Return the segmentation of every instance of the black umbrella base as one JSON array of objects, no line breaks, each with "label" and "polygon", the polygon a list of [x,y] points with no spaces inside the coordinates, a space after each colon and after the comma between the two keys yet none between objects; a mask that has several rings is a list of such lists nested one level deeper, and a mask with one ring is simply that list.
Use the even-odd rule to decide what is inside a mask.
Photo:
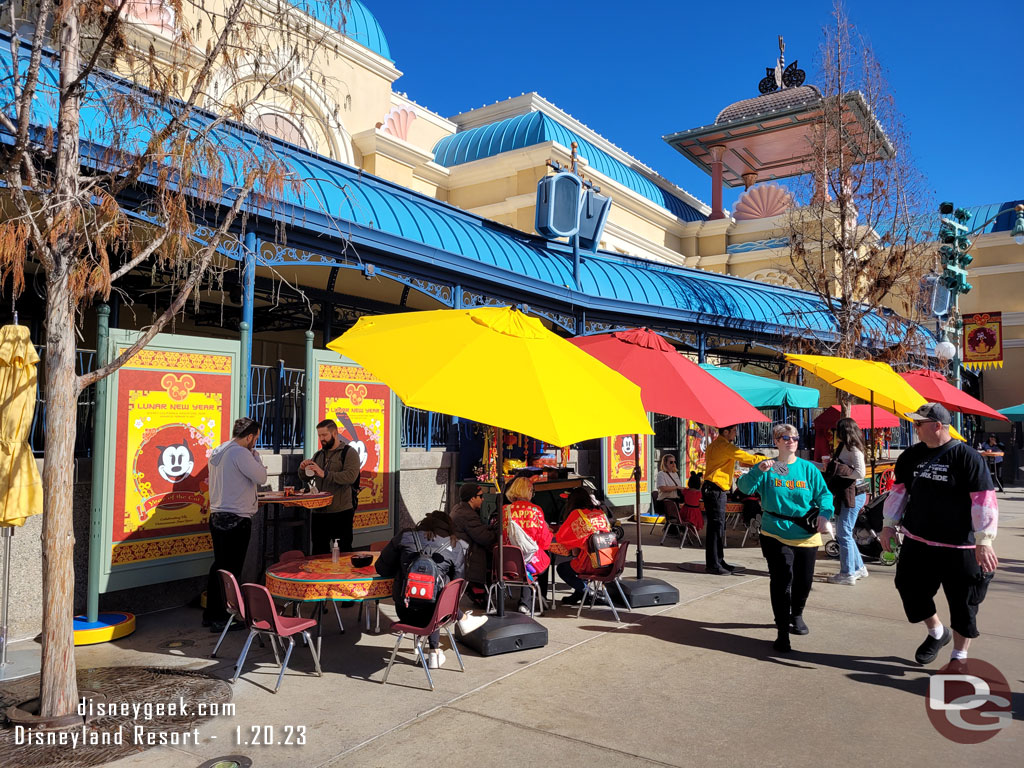
[{"label": "black umbrella base", "polygon": [[[622,578],[620,582],[624,593],[632,608],[674,604],[679,602],[679,594],[678,590],[662,580],[649,578]],[[610,584],[608,591],[616,605],[622,604],[618,591]]]},{"label": "black umbrella base", "polygon": [[548,641],[548,630],[526,614],[508,613],[503,616],[489,615],[486,622],[474,631],[459,638],[459,642],[483,656],[489,656],[518,651],[544,647]]},{"label": "black umbrella base", "polygon": [[[677,565],[680,570],[697,573],[708,573],[705,563],[688,562]],[[736,575],[740,574],[746,570],[746,566],[734,566],[734,570],[730,572],[717,573],[713,575]]]}]

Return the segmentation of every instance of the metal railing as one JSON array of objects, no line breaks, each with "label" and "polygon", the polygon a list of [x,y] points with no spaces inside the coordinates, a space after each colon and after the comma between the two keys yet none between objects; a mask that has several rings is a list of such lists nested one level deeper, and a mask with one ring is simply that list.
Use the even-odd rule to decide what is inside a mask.
[{"label": "metal railing", "polygon": [[406,407],[404,407],[402,425],[402,448],[422,448],[426,450],[430,450],[435,447],[450,447],[449,443],[450,439],[455,433],[452,429],[452,417],[448,415]]},{"label": "metal railing", "polygon": [[[84,390],[79,394],[77,408],[75,450],[75,458],[91,457],[93,443],[95,400],[95,385]],[[45,383],[45,346],[35,346],[40,359],[37,369],[36,405],[32,424],[30,430],[29,443],[34,455],[41,457],[45,450],[45,426],[46,406]],[[78,349],[76,357],[76,371],[79,376],[91,372],[95,364],[95,350]]]},{"label": "metal railing", "polygon": [[304,415],[306,391],[306,373],[304,369],[286,368],[281,360],[274,366],[252,365],[250,370],[249,407],[249,416],[262,424],[257,448],[273,449],[275,453],[285,449],[300,448],[304,445],[305,425]]}]

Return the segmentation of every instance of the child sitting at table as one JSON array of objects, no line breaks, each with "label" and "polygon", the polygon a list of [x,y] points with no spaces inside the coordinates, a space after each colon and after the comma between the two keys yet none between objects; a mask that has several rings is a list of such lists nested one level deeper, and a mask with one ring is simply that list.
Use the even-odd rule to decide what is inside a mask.
[{"label": "child sitting at table", "polygon": [[[407,529],[390,541],[381,552],[375,564],[377,572],[381,576],[394,579],[393,597],[399,621],[414,626],[427,626],[433,617],[434,608],[409,606],[404,599],[406,568],[421,552],[427,554],[438,563],[447,567],[446,582],[464,576],[464,567],[468,545],[455,535],[450,516],[446,512],[435,511],[430,513],[413,529]],[[440,630],[429,635],[428,642],[427,666],[432,669],[441,667],[445,661],[445,655],[439,650]]]},{"label": "child sitting at table", "polygon": [[697,529],[702,528],[704,523],[701,509],[702,494],[700,489],[703,479],[703,473],[691,472],[687,482],[687,487],[682,493],[681,517],[683,521]]},{"label": "child sitting at table", "polygon": [[594,569],[591,564],[587,544],[592,533],[606,533],[611,531],[607,515],[587,488],[580,487],[573,490],[567,499],[565,509],[570,510],[555,536],[556,541],[566,547],[580,550],[572,560],[559,563],[556,567],[557,574],[574,590],[571,594],[562,598],[559,602],[564,605],[577,605],[584,599],[586,592],[586,585],[580,574],[586,575],[603,574],[608,568]]}]

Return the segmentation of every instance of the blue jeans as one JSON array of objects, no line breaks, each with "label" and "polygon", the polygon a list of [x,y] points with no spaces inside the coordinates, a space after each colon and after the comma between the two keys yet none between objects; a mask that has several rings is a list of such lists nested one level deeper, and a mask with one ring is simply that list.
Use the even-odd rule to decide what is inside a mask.
[{"label": "blue jeans", "polygon": [[867,494],[856,495],[854,508],[842,506],[839,513],[836,530],[836,536],[840,549],[840,573],[846,575],[853,575],[865,565],[853,536],[853,531],[859,512],[866,502]]}]

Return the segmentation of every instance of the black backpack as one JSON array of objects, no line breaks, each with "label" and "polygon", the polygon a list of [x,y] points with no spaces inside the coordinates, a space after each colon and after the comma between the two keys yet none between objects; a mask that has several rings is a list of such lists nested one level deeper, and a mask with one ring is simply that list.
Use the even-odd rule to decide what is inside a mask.
[{"label": "black backpack", "polygon": [[404,577],[403,600],[406,608],[419,609],[432,612],[443,587],[447,584],[448,567],[445,561],[437,562],[432,555],[424,552],[420,544],[420,536],[414,532],[413,537],[417,550],[404,566]]},{"label": "black backpack", "polygon": [[[361,475],[357,473],[356,479],[351,486],[352,498],[352,511],[355,512],[357,510],[359,502],[360,484]],[[343,467],[347,453],[352,447],[347,443],[342,450],[341,458]]]}]

